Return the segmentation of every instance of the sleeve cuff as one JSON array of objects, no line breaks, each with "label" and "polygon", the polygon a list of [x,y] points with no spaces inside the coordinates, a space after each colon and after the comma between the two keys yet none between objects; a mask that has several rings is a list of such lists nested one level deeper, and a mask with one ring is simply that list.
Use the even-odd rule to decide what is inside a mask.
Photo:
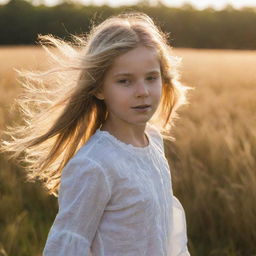
[{"label": "sleeve cuff", "polygon": [[49,235],[43,252],[43,256],[67,256],[74,255],[85,256],[89,256],[90,254],[90,246],[88,240],[79,234],[68,231],[62,230],[64,231],[55,230],[57,229],[52,229]]}]

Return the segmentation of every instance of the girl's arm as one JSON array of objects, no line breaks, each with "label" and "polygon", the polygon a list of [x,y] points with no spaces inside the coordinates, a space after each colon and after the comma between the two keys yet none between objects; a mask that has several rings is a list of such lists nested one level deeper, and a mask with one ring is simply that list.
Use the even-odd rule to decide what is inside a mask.
[{"label": "girl's arm", "polygon": [[63,170],[62,174],[58,200],[59,206],[59,210],[49,233],[43,253],[43,256],[68,256],[73,255],[86,256],[90,255],[90,247],[104,210],[111,196],[111,191],[109,183],[102,167],[93,160],[86,158],[75,158],[70,160],[70,161]]}]

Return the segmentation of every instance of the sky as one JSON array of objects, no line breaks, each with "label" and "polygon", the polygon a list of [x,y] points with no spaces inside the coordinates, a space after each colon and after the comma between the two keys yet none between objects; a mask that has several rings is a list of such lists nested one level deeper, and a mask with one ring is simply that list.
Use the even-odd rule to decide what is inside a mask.
[{"label": "sky", "polygon": [[[161,2],[171,7],[177,7],[181,6],[186,3],[192,4],[195,8],[199,9],[203,9],[208,7],[212,7],[216,9],[223,9],[228,4],[232,5],[233,7],[238,9],[242,8],[246,6],[256,7],[256,0],[214,0],[216,1],[210,0],[161,0]],[[76,1],[81,3],[88,4],[93,4],[98,5],[107,4],[111,6],[126,5],[130,5],[135,4],[139,1],[137,0],[78,0]],[[60,0],[39,0],[39,2],[43,2],[49,6],[57,4]],[[7,0],[0,0],[0,4],[4,4],[5,3],[9,1]],[[158,0],[151,0],[149,1],[153,3],[157,1]],[[36,2],[36,0],[33,1]]]}]

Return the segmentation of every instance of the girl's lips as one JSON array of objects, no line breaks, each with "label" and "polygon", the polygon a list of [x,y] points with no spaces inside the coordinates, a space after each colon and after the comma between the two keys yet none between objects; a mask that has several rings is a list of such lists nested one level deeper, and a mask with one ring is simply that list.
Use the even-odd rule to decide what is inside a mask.
[{"label": "girl's lips", "polygon": [[140,112],[148,112],[146,111],[150,110],[151,106],[149,105],[140,105],[142,106],[132,107],[132,109],[133,109]]},{"label": "girl's lips", "polygon": [[131,108],[140,109],[146,108],[151,106],[149,105],[145,105],[147,104],[143,105],[139,105]]}]

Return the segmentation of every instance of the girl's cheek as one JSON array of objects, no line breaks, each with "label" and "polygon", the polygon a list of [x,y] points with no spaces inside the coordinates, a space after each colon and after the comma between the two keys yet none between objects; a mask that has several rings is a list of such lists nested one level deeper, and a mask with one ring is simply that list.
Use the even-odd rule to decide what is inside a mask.
[{"label": "girl's cheek", "polygon": [[156,95],[157,95],[161,96],[162,94],[162,84],[156,84],[154,88],[156,90],[154,90]]}]

